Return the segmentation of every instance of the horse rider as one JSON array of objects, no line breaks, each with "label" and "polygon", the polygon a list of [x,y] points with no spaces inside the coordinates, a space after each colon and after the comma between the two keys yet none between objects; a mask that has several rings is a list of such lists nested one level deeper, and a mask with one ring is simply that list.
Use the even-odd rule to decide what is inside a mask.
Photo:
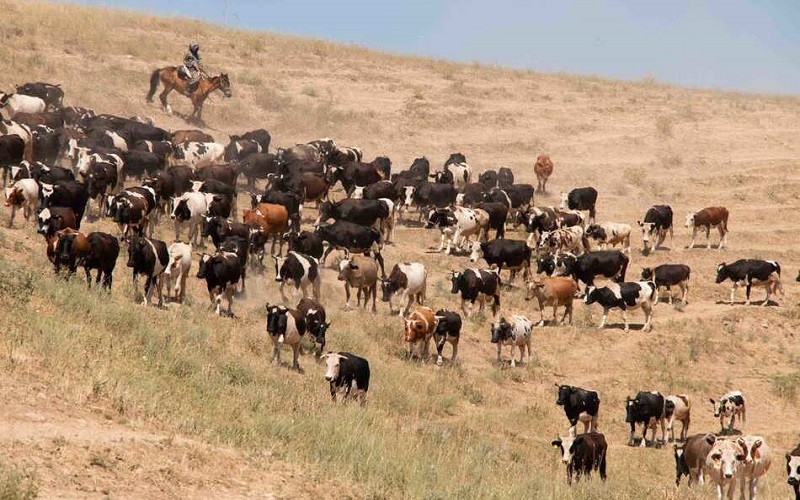
[{"label": "horse rider", "polygon": [[188,51],[185,55],[183,61],[183,69],[188,78],[187,87],[185,91],[186,95],[191,95],[197,88],[200,79],[203,74],[202,60],[199,54],[199,45],[195,42],[191,42],[188,48]]}]

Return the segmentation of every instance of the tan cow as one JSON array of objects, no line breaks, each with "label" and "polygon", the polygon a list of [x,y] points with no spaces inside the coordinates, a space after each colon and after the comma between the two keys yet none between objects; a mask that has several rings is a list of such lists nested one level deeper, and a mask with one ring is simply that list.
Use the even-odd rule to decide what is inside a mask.
[{"label": "tan cow", "polygon": [[728,223],[729,211],[724,207],[707,207],[693,214],[687,214],[685,227],[692,229],[692,240],[688,248],[694,248],[696,236],[699,230],[705,229],[707,240],[707,248],[711,249],[710,238],[710,231],[712,227],[716,227],[720,235],[720,239],[718,249],[723,249],[726,242],[726,236],[728,232]]},{"label": "tan cow", "polygon": [[553,171],[553,163],[548,155],[543,154],[538,156],[534,168],[538,183],[537,192],[546,193],[546,184]]},{"label": "tan cow", "polygon": [[675,442],[674,429],[674,424],[676,420],[682,423],[682,427],[679,440],[684,441],[686,437],[690,423],[690,403],[687,395],[681,394],[667,396],[665,400],[665,416],[667,420],[667,432],[669,433],[671,441]]},{"label": "tan cow", "polygon": [[245,209],[243,215],[243,220],[244,224],[249,225],[266,237],[272,234],[272,243],[270,253],[274,255],[274,248],[277,241],[279,244],[279,256],[282,252],[283,241],[282,234],[288,230],[289,224],[289,215],[287,209],[282,205],[263,203],[258,203],[254,209]]},{"label": "tan cow", "polygon": [[749,496],[749,500],[755,500],[758,483],[760,478],[766,474],[771,465],[771,452],[770,448],[761,436],[741,436],[736,441],[741,448],[744,456],[742,471],[740,478],[740,499],[746,498],[745,493],[745,483],[748,482]]},{"label": "tan cow", "polygon": [[[732,500],[734,496],[736,483],[742,473],[743,464],[739,459],[742,454],[741,447],[731,440],[716,440],[711,450],[706,458],[706,470],[711,477],[717,488],[717,494],[718,500],[722,500],[723,496],[727,496],[728,500]],[[727,486],[727,493],[724,492]]]},{"label": "tan cow", "polygon": [[350,287],[357,289],[357,307],[360,306],[362,292],[364,296],[364,309],[366,310],[369,299],[371,294],[373,304],[371,312],[376,313],[376,299],[378,276],[378,267],[376,262],[373,258],[361,255],[355,255],[350,258],[343,259],[339,264],[339,271],[338,280],[344,282],[346,298],[345,310],[350,310]]},{"label": "tan cow", "polygon": [[577,283],[570,277],[561,276],[559,277],[549,277],[541,278],[536,274],[532,279],[526,282],[527,293],[524,300],[531,300],[534,296],[538,300],[540,311],[540,321],[538,326],[544,326],[544,306],[553,306],[553,324],[556,325],[557,311],[558,306],[563,306],[565,309],[561,321],[562,324],[569,314],[569,324],[572,324],[573,314],[573,300],[578,289]]},{"label": "tan cow", "polygon": [[407,353],[410,360],[413,355],[413,345],[420,341],[421,345],[417,356],[423,360],[427,359],[429,352],[429,344],[437,325],[437,320],[434,312],[431,308],[423,306],[417,306],[408,316],[405,320],[405,340],[407,344]]},{"label": "tan cow", "polygon": [[681,477],[684,475],[688,476],[688,484],[691,486],[694,482],[698,482],[701,486],[704,485],[704,476],[706,464],[706,459],[717,438],[712,434],[697,434],[687,437],[683,443],[676,443],[674,446],[674,455],[676,463],[676,486],[680,486]]}]

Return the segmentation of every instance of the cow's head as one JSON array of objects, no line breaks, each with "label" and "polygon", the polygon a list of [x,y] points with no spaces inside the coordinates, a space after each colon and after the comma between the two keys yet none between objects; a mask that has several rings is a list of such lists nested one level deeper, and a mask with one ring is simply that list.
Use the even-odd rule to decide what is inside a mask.
[{"label": "cow's head", "polygon": [[631,423],[636,422],[641,408],[641,404],[639,400],[635,398],[628,397],[626,400],[626,416],[625,423]]},{"label": "cow's head", "polygon": [[[275,281],[278,282],[283,282],[283,277],[281,273],[282,268],[285,262],[286,258],[273,255],[271,256],[275,262],[275,268],[276,272]],[[252,232],[254,230],[251,230],[251,234]]]},{"label": "cow's head", "polygon": [[720,475],[726,479],[732,479],[741,462],[744,458],[741,448],[732,441],[722,440],[717,440],[708,455],[712,468],[716,470]]},{"label": "cow's head", "polygon": [[392,296],[398,289],[398,285],[394,281],[387,279],[381,279],[382,302],[389,302]]},{"label": "cow's head", "polygon": [[283,342],[282,338],[286,331],[288,310],[286,307],[277,305],[270,305],[268,302],[265,307],[267,312],[267,332],[273,336],[280,336],[278,341]]},{"label": "cow's head", "polygon": [[196,277],[200,279],[205,279],[207,275],[208,268],[208,264],[212,257],[212,256],[207,254],[198,252],[197,254],[199,258],[198,265],[198,271]]},{"label": "cow's head", "polygon": [[680,477],[684,475],[689,475],[690,471],[688,466],[684,457],[684,443],[675,443],[673,446],[673,451],[676,467],[676,485],[679,485]]},{"label": "cow's head", "polygon": [[184,221],[191,219],[191,211],[188,206],[188,203],[186,199],[180,199],[175,205],[170,217],[175,220]]},{"label": "cow's head", "polygon": [[606,241],[607,235],[605,229],[601,226],[593,224],[586,229],[585,233],[587,237],[592,238],[599,241]]},{"label": "cow's head", "polygon": [[452,269],[451,274],[451,293],[455,294],[459,292],[459,290],[463,277],[463,273],[460,273]]},{"label": "cow's head", "polygon": [[21,190],[16,187],[10,188],[5,188],[5,207],[13,206],[17,206],[21,205],[24,200],[24,196]]},{"label": "cow's head", "polygon": [[649,281],[653,279],[654,273],[652,268],[646,267],[642,269],[641,276],[643,280]]},{"label": "cow's head", "polygon": [[719,416],[727,417],[733,414],[736,407],[735,401],[732,398],[724,397],[717,401],[711,398],[709,400],[713,406],[714,410],[714,416],[718,418]]},{"label": "cow's head", "polygon": [[742,453],[744,456],[743,462],[746,464],[751,464],[761,460],[761,450],[760,450],[764,443],[762,438],[758,437],[748,440],[740,436],[736,441],[737,445],[741,448]]},{"label": "cow's head", "polygon": [[435,329],[435,324],[431,325],[426,318],[413,312],[405,320],[405,341],[411,343],[422,340],[427,336],[433,333]]},{"label": "cow's head", "polygon": [[695,214],[693,213],[689,213],[691,214],[687,214],[685,221],[685,227],[688,228],[693,228],[694,226]]},{"label": "cow's head", "polygon": [[41,188],[42,192],[43,202],[46,205],[49,201],[50,196],[53,194],[55,187],[53,184],[41,183]]},{"label": "cow's head", "polygon": [[584,297],[584,303],[588,305],[593,303],[600,299],[600,290],[593,286],[587,286]]},{"label": "cow's head", "polygon": [[562,463],[567,464],[571,462],[575,452],[576,446],[580,442],[585,438],[581,436],[576,437],[570,436],[565,437],[561,437],[551,442],[551,444],[561,455],[561,459]]},{"label": "cow's head", "polygon": [[51,213],[50,208],[46,208],[39,212],[37,216],[38,228],[37,233],[47,235],[51,226],[52,221],[54,221],[57,215]]},{"label": "cow's head", "polygon": [[503,341],[511,337],[511,326],[502,316],[498,322],[492,323],[491,328],[491,343],[497,343]]},{"label": "cow's head", "polygon": [[533,275],[530,279],[526,281],[525,285],[526,287],[526,291],[525,300],[528,301],[534,297],[538,295],[538,291],[544,287],[544,281],[537,275]]},{"label": "cow's head", "polygon": [[655,224],[651,222],[636,221],[642,231],[643,249],[643,253],[647,254],[651,249],[651,240],[655,235],[657,229]]},{"label": "cow's head", "polygon": [[715,282],[718,284],[724,282],[728,277],[728,270],[726,264],[724,262],[717,265],[717,274]]},{"label": "cow's head", "polygon": [[346,281],[353,273],[359,269],[359,266],[350,259],[346,258],[339,262],[339,268],[338,281]]},{"label": "cow's head", "polygon": [[413,197],[416,191],[416,186],[406,186],[402,189],[404,190],[403,197],[403,204],[407,206],[411,206],[413,202]]},{"label": "cow's head", "polygon": [[339,377],[341,360],[346,359],[346,356],[336,353],[329,352],[323,356],[325,360],[326,365],[325,380],[331,382],[336,381]]},{"label": "cow's head", "polygon": [[555,257],[551,256],[546,256],[537,259],[537,273],[543,273],[551,277],[555,271]]},{"label": "cow's head", "polygon": [[786,464],[788,478],[787,483],[797,488],[800,484],[800,456],[788,453],[785,455],[787,466]]},{"label": "cow's head", "polygon": [[484,255],[484,247],[489,245],[488,244],[477,241],[472,244],[471,251],[469,258],[470,262],[476,262],[481,259]]},{"label": "cow's head", "polygon": [[432,208],[427,214],[425,227],[427,230],[436,226],[443,227],[453,226],[456,223],[455,216],[450,208]]},{"label": "cow's head", "polygon": [[147,240],[145,238],[137,236],[132,236],[129,240],[128,254],[129,254],[127,265],[127,267],[136,268],[140,267],[143,256],[144,249],[147,244]]},{"label": "cow's head", "polygon": [[76,231],[68,229],[56,231],[56,236],[57,240],[56,247],[57,259],[63,263],[71,261],[74,257],[75,250],[74,245],[75,239],[78,234]]},{"label": "cow's head", "polygon": [[560,406],[566,405],[569,400],[570,395],[574,392],[574,387],[567,385],[558,385],[558,394],[556,404]]}]

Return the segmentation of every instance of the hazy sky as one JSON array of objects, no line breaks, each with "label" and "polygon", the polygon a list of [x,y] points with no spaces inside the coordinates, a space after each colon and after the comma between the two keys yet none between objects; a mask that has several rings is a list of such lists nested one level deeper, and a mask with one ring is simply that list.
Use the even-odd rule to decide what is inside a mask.
[{"label": "hazy sky", "polygon": [[[424,55],[461,61],[477,61],[545,72],[562,72],[638,80],[650,74],[657,80],[691,86],[800,94],[800,0],[394,0],[71,0],[86,4],[101,4],[162,14],[198,18],[233,27],[278,32],[352,43],[396,53]],[[204,46],[205,53],[213,55],[213,47]]]}]

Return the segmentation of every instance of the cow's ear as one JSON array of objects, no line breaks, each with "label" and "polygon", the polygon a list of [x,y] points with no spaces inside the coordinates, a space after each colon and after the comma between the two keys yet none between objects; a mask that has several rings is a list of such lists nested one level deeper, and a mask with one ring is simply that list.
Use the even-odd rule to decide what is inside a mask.
[{"label": "cow's ear", "polygon": [[715,400],[711,398],[709,398],[709,400],[712,405],[716,404]]},{"label": "cow's ear", "polygon": [[[558,439],[551,442],[551,446],[552,446],[557,449],[561,447],[562,441],[561,439]],[[788,458],[788,453],[787,456]]]},{"label": "cow's ear", "polygon": [[713,445],[716,441],[716,436],[712,434],[707,434],[705,437],[706,442],[711,445]]},{"label": "cow's ear", "polygon": [[641,221],[637,220],[637,223],[640,227],[644,225],[643,224]]}]

